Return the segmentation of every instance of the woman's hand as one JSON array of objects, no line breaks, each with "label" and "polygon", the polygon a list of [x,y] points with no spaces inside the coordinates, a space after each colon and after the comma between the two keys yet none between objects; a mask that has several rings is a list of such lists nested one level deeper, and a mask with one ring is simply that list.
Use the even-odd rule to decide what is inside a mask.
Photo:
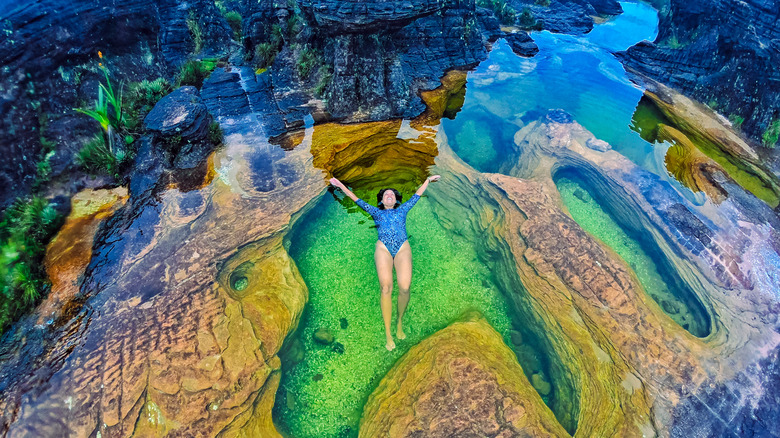
[{"label": "woman's hand", "polygon": [[338,188],[343,189],[344,187],[343,183],[336,178],[334,177],[329,180],[330,184]]},{"label": "woman's hand", "polygon": [[427,178],[429,182],[434,182],[440,179],[441,176],[439,175],[434,175],[432,176]]}]

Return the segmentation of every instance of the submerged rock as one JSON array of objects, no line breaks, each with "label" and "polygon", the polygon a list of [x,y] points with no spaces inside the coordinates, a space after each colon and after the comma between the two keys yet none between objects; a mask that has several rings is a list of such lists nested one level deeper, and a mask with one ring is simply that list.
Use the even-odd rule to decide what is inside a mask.
[{"label": "submerged rock", "polygon": [[510,349],[504,344],[501,337],[481,316],[473,315],[466,320],[454,323],[430,336],[408,351],[381,381],[366,403],[359,427],[361,437],[401,436],[449,437],[476,434],[483,436],[568,436],[528,381]]},{"label": "submerged rock", "polygon": [[332,344],[334,341],[334,336],[329,329],[325,328],[319,328],[314,332],[313,337],[315,341],[321,344],[326,345]]}]

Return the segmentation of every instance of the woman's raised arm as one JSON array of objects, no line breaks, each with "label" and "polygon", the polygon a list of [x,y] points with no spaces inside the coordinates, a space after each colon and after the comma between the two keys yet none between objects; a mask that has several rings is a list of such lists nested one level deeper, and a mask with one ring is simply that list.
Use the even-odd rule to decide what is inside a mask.
[{"label": "woman's raised arm", "polygon": [[329,180],[330,183],[334,186],[341,189],[344,193],[354,201],[357,201],[359,198],[351,191],[340,181],[336,178],[334,177]]},{"label": "woman's raised arm", "polygon": [[433,176],[426,178],[425,182],[420,186],[416,192],[417,196],[422,196],[425,191],[426,190],[429,183],[429,182],[433,182],[437,181],[440,177],[440,175],[433,175]]}]

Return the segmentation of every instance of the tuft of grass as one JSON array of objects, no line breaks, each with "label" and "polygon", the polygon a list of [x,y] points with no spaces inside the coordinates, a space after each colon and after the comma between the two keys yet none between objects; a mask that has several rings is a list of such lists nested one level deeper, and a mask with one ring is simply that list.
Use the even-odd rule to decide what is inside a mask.
[{"label": "tuft of grass", "polygon": [[[477,0],[477,5],[486,8],[491,9],[500,22],[505,25],[514,25],[517,20],[517,11],[511,6],[507,4],[505,0]],[[525,11],[531,11],[526,8]]]},{"label": "tuft of grass", "polygon": [[42,263],[47,243],[61,225],[62,217],[49,203],[45,198],[34,196],[27,199],[19,198],[9,207],[0,218],[0,334],[21,316],[30,309],[48,292],[50,285]]},{"label": "tuft of grass", "polygon": [[75,160],[77,164],[92,174],[107,174],[113,176],[118,177],[119,162],[116,155],[107,147],[107,141],[102,133],[97,133],[93,138],[86,142],[76,155]]},{"label": "tuft of grass", "polygon": [[316,49],[312,48],[307,45],[299,52],[297,63],[296,65],[298,73],[302,79],[308,78],[316,65],[323,63],[322,58],[318,51]]},{"label": "tuft of grass", "polygon": [[224,139],[224,135],[219,123],[216,121],[212,121],[209,126],[208,140],[212,143],[216,145],[222,144]]},{"label": "tuft of grass", "polygon": [[526,7],[520,14],[517,20],[517,24],[524,29],[529,30],[542,30],[542,22],[536,19],[530,9]]},{"label": "tuft of grass", "polygon": [[333,75],[333,70],[331,66],[326,64],[320,66],[318,72],[319,80],[314,90],[315,95],[322,97],[327,89],[330,85],[332,81]]},{"label": "tuft of grass", "polygon": [[197,54],[201,51],[203,44],[203,38],[201,28],[194,10],[191,9],[189,12],[189,17],[186,22],[194,44],[193,54]]},{"label": "tuft of grass", "polygon": [[273,45],[271,42],[258,44],[255,48],[255,66],[258,68],[266,68],[272,64],[278,52],[277,46]]},{"label": "tuft of grass", "polygon": [[131,83],[125,104],[126,121],[125,126],[129,131],[136,133],[140,130],[144,118],[161,98],[173,91],[171,84],[165,78],[158,78],[151,81],[147,80]]},{"label": "tuft of grass", "polygon": [[741,129],[741,126],[744,122],[745,118],[736,114],[732,114],[729,116],[729,120],[731,123],[733,128],[737,130]]},{"label": "tuft of grass", "polygon": [[774,148],[780,138],[780,119],[775,119],[769,124],[767,128],[764,132],[762,136],[762,142],[765,147],[770,148]]},{"label": "tuft of grass", "polygon": [[227,21],[233,32],[233,36],[236,41],[240,41],[242,37],[242,17],[240,13],[236,11],[230,11],[224,14],[224,16]]},{"label": "tuft of grass", "polygon": [[204,80],[208,77],[216,66],[216,62],[209,61],[205,60],[201,61],[195,60],[190,60],[181,66],[177,77],[176,86],[191,85],[201,89]]}]

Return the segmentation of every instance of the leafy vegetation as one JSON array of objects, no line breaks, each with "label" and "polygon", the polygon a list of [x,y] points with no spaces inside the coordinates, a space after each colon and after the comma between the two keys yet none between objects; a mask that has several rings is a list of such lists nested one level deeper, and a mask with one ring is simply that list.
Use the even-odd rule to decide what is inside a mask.
[{"label": "leafy vegetation", "polygon": [[216,121],[212,121],[209,127],[208,139],[212,143],[216,145],[222,144],[224,139],[224,135],[218,122]]},{"label": "leafy vegetation", "polygon": [[477,0],[477,5],[483,7],[491,9],[500,22],[505,25],[514,25],[517,19],[517,12],[514,8],[507,4],[505,0]]},{"label": "leafy vegetation", "polygon": [[258,69],[267,68],[272,64],[276,56],[280,51],[284,41],[283,31],[280,25],[275,24],[266,31],[265,42],[256,45],[254,53],[254,64]]},{"label": "leafy vegetation", "polygon": [[333,75],[333,71],[332,66],[325,64],[320,66],[318,73],[319,79],[317,84],[315,87],[314,92],[316,96],[323,96],[325,92],[330,85],[332,81]]},{"label": "leafy vegetation", "polygon": [[764,146],[770,148],[774,148],[780,138],[780,119],[775,119],[769,124],[767,128],[764,132],[762,136],[762,141]]},{"label": "leafy vegetation", "polygon": [[201,51],[203,44],[203,38],[201,29],[195,12],[191,9],[189,12],[189,17],[186,22],[191,35],[193,40],[194,46],[193,54],[197,54]]},{"label": "leafy vegetation", "polygon": [[744,122],[745,118],[735,114],[731,114],[729,117],[729,121],[731,122],[733,128],[738,130]]},{"label": "leafy vegetation", "polygon": [[191,85],[200,88],[202,85],[204,80],[209,76],[216,66],[218,60],[214,59],[205,59],[201,60],[192,60],[188,61],[181,66],[177,77],[176,86]]},{"label": "leafy vegetation", "polygon": [[42,263],[46,245],[61,224],[62,217],[44,197],[35,196],[29,199],[17,199],[14,204],[7,208],[0,221],[0,293],[0,333],[4,332],[10,324],[14,322],[24,313],[35,305],[51,288]]},{"label": "leafy vegetation", "polygon": [[299,76],[304,79],[309,77],[315,66],[324,64],[323,63],[322,57],[318,50],[306,45],[299,52],[296,66]]},{"label": "leafy vegetation", "polygon": [[521,28],[528,30],[541,30],[543,25],[542,22],[536,19],[530,9],[526,7],[520,14],[517,23]]},{"label": "leafy vegetation", "polygon": [[138,82],[131,83],[127,95],[127,99],[124,101],[126,118],[125,125],[126,129],[136,135],[140,134],[140,132],[144,118],[161,98],[173,91],[171,84],[165,78],[159,78],[152,81],[145,80]]},{"label": "leafy vegetation", "polygon": [[230,11],[224,14],[224,16],[227,21],[233,32],[233,37],[236,41],[240,41],[242,37],[242,18],[241,14],[236,11]]}]

